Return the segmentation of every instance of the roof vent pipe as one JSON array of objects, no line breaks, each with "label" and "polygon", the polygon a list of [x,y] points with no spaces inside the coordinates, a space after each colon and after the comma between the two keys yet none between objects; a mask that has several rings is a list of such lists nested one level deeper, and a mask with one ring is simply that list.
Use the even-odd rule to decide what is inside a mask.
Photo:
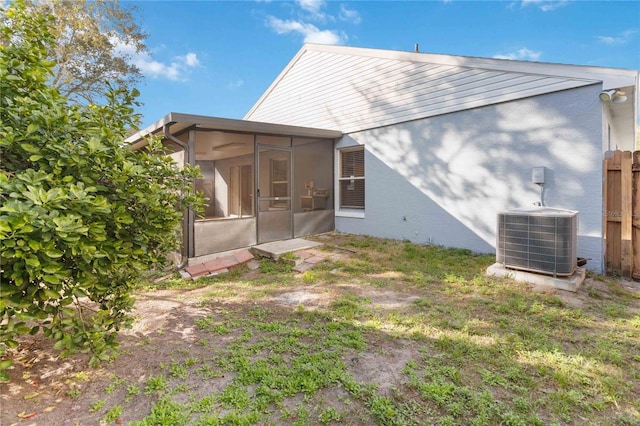
[{"label": "roof vent pipe", "polygon": [[415,53],[419,53],[419,44],[417,43],[415,43],[414,49]]}]

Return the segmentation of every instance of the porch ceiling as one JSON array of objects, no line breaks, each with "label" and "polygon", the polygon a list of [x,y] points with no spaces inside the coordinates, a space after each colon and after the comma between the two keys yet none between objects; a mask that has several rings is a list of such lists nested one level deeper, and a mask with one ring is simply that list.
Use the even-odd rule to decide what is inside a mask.
[{"label": "porch ceiling", "polygon": [[224,118],[171,112],[160,120],[144,129],[127,138],[125,142],[131,144],[133,149],[143,148],[147,143],[144,137],[162,132],[165,126],[170,126],[171,133],[175,134],[194,125],[197,129],[259,134],[335,139],[343,136],[342,132],[333,130],[304,127]]}]

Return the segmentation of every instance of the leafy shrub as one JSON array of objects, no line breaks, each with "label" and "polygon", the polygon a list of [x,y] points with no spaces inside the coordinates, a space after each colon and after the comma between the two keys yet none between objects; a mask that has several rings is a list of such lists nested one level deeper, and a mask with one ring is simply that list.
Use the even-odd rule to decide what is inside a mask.
[{"label": "leafy shrub", "polygon": [[[143,271],[165,261],[164,255],[177,247],[177,227],[182,217],[181,208],[200,207],[202,196],[190,190],[199,170],[189,167],[179,170],[163,152],[159,140],[152,140],[144,152],[133,152],[123,141],[128,131],[137,125],[138,115],[134,113],[136,90],[113,89],[104,94],[105,105],[73,105],[48,83],[54,64],[46,60],[47,50],[54,41],[49,31],[49,18],[27,11],[21,1],[11,3],[0,17],[0,94],[0,251],[1,261],[0,314],[0,355],[9,347],[15,346],[19,335],[43,331],[45,336],[52,338],[63,356],[80,350],[92,353],[91,365],[108,358],[115,346],[116,331],[130,323],[127,314],[132,307],[131,286]],[[0,362],[0,369],[9,367],[10,361]]]}]

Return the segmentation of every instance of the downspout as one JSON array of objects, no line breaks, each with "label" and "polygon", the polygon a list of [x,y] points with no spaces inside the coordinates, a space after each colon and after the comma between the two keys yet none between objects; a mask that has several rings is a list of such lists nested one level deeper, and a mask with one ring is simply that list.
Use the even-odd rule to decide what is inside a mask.
[{"label": "downspout", "polygon": [[[188,263],[188,250],[190,242],[190,218],[189,209],[183,209],[182,250],[181,257],[182,255],[181,263],[176,267],[180,269],[184,268]],[[182,148],[185,154],[184,157],[183,166],[189,164],[189,146],[175,137],[170,133],[170,124],[163,126],[164,137],[175,143]]]}]

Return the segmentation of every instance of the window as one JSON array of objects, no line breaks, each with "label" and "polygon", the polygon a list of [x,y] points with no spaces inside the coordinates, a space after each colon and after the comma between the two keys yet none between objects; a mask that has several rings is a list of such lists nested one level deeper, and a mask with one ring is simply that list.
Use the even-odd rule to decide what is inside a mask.
[{"label": "window", "polygon": [[364,163],[364,147],[351,148],[340,150],[340,174],[339,178],[340,200],[340,208],[353,209],[364,209],[365,205],[365,186]]}]

